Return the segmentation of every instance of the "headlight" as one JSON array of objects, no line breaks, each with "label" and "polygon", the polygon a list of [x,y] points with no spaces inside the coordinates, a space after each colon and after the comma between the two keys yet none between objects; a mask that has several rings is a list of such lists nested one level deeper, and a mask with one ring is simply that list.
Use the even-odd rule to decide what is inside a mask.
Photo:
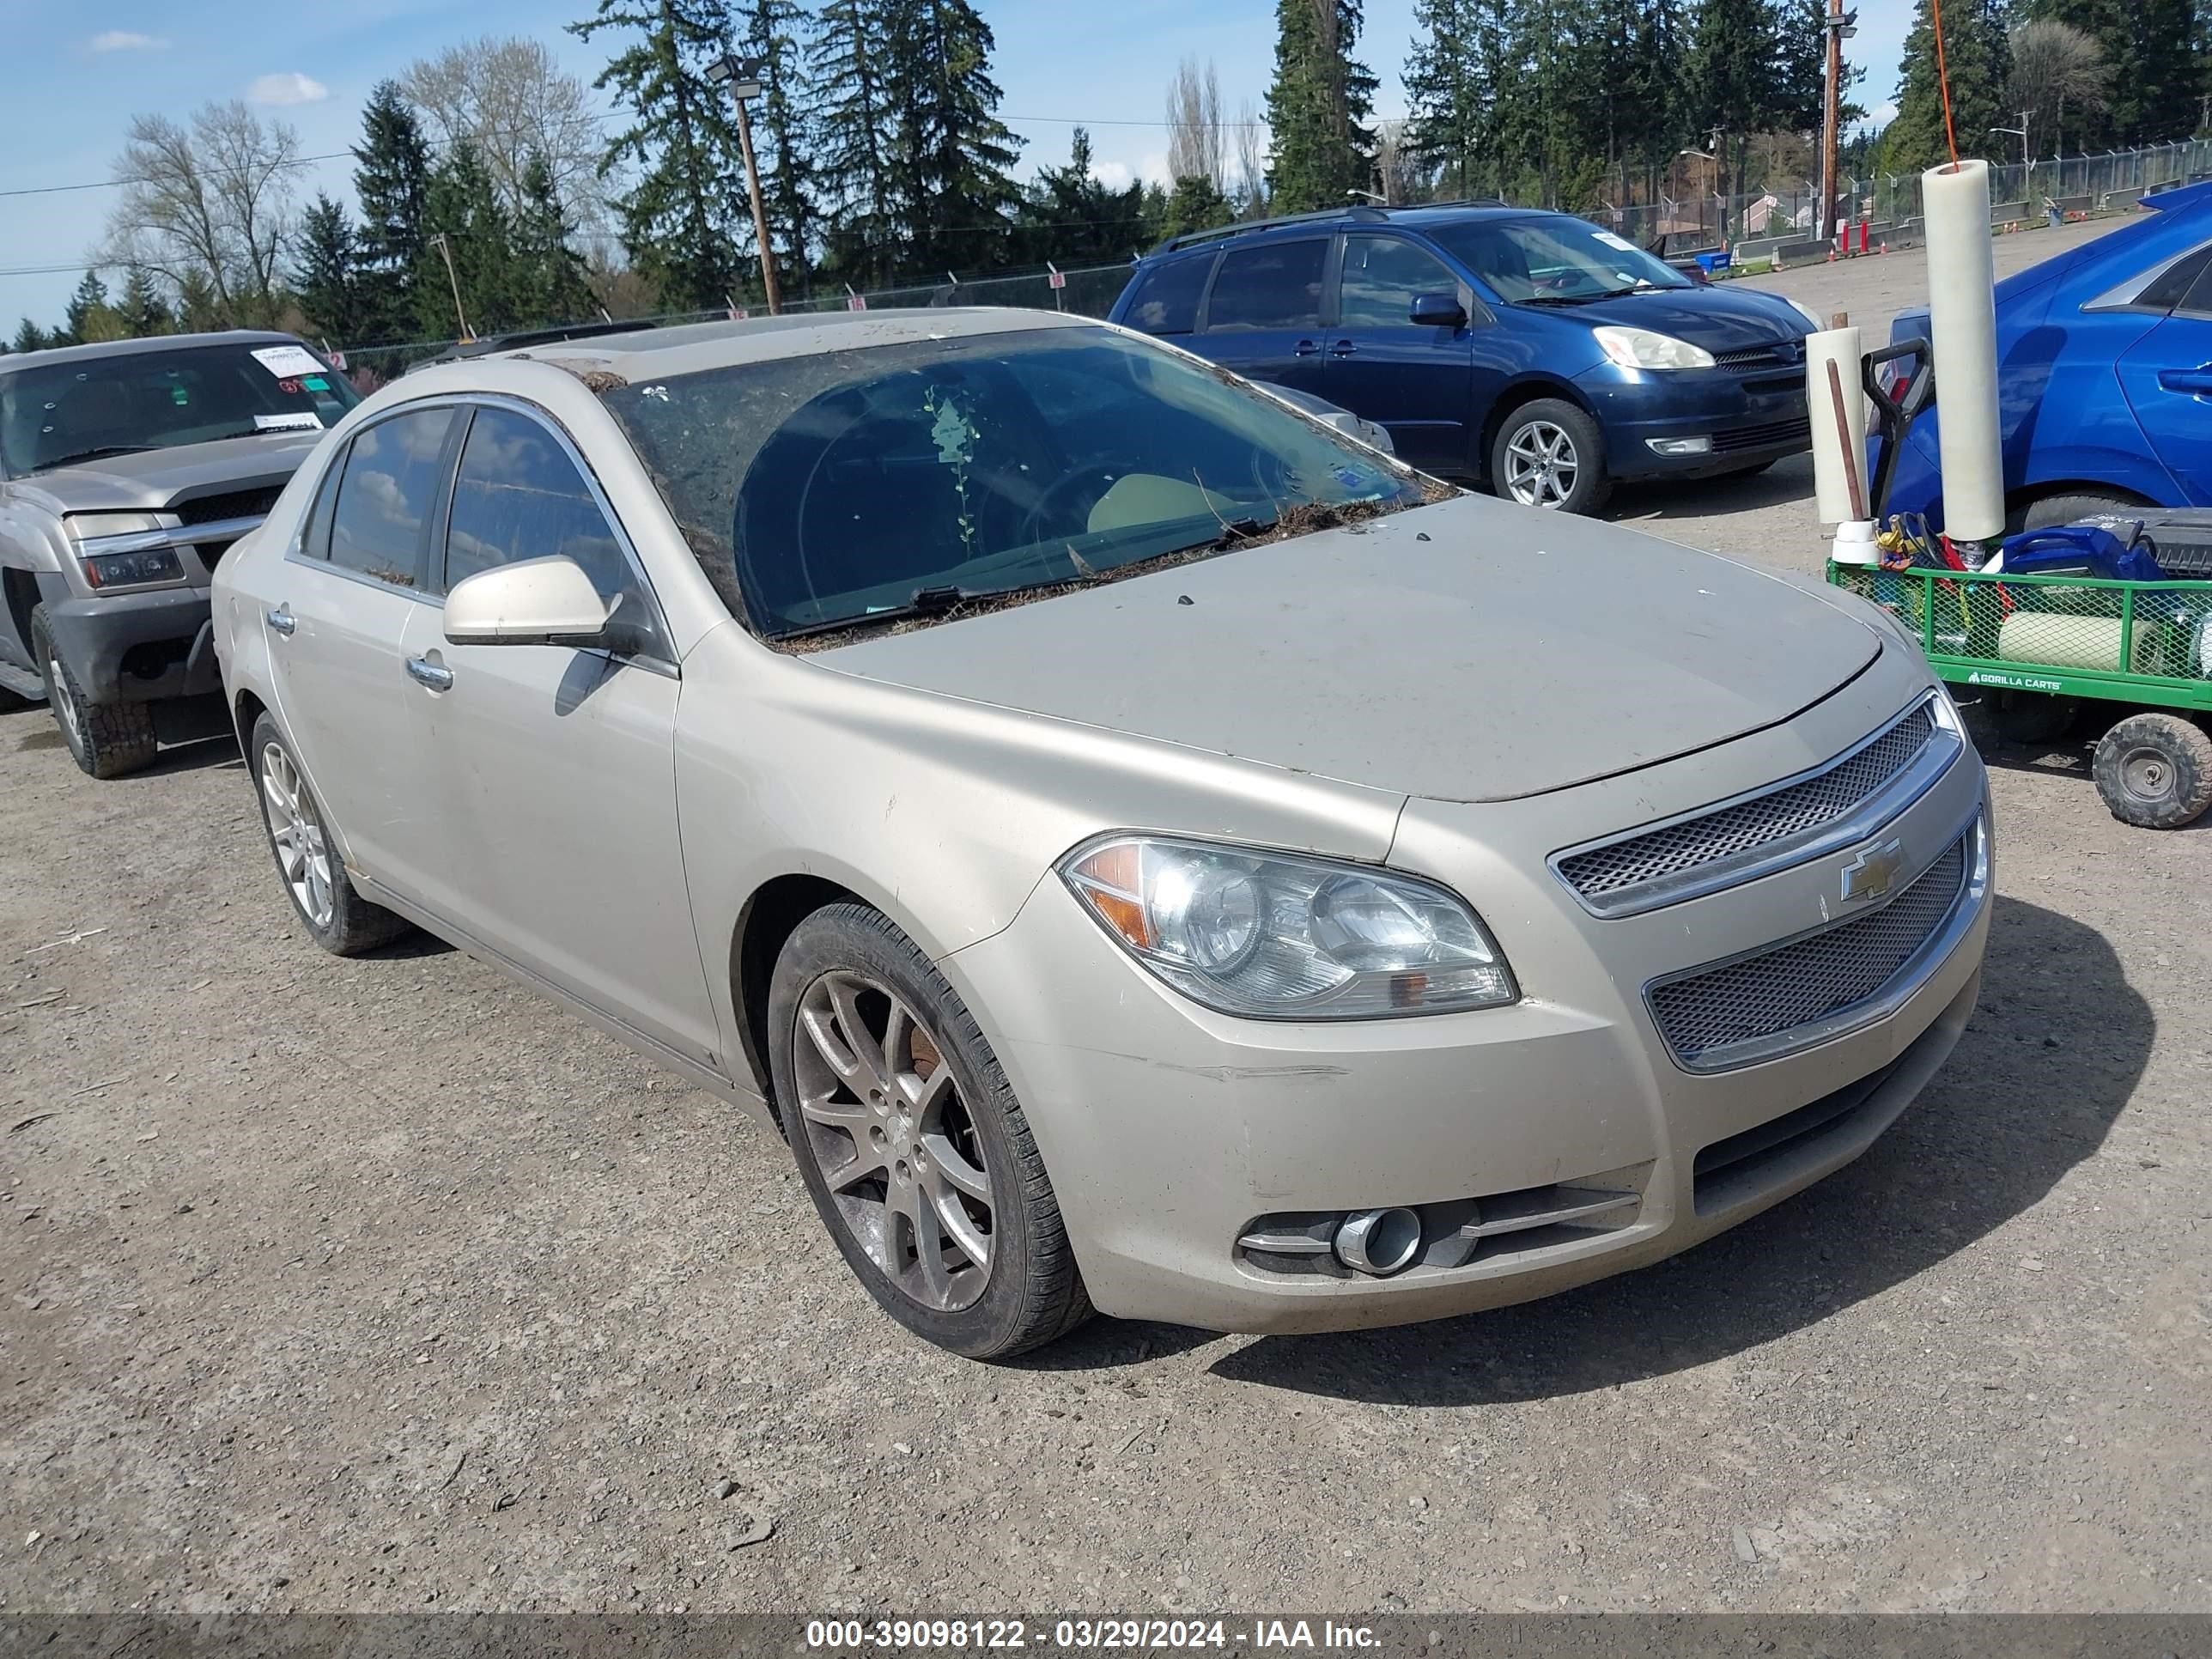
[{"label": "headlight", "polygon": [[1067,886],[1109,933],[1158,978],[1208,1008],[1238,1016],[1281,1018],[1359,1018],[1452,1012],[1507,1005],[1517,1000],[1517,988],[1494,942],[1464,901],[1433,884],[1366,866],[1211,844],[1119,836],[1077,848],[1060,866]]},{"label": "headlight", "polygon": [[96,589],[183,580],[183,572],[175,551],[166,547],[137,551],[101,555],[85,558],[82,562],[89,585]]},{"label": "headlight", "polygon": [[1683,369],[1714,368],[1715,359],[1711,353],[1692,343],[1649,330],[1607,325],[1592,330],[1598,344],[1613,362],[1625,368],[1648,369]]},{"label": "headlight", "polygon": [[1811,330],[1817,332],[1825,331],[1827,325],[1819,316],[1800,302],[1784,296],[1778,296],[1784,298],[1784,301],[1806,321]]}]

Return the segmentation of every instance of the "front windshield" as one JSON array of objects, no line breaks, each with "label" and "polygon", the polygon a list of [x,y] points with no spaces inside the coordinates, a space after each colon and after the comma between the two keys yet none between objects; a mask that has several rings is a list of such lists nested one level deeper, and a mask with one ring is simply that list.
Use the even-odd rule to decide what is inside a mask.
[{"label": "front windshield", "polygon": [[334,424],[360,400],[344,378],[296,343],[226,343],[137,351],[28,367],[9,373],[0,364],[0,459],[9,477],[106,456],[272,432],[319,429]]},{"label": "front windshield", "polygon": [[1173,553],[1255,540],[1272,529],[1419,504],[1421,478],[1178,353],[1102,328],[1071,327],[986,334],[805,356],[699,372],[607,394],[708,575],[759,634],[773,638],[943,609],[980,598],[1086,581]]},{"label": "front windshield", "polygon": [[1571,303],[1647,289],[1680,289],[1692,286],[1686,278],[1626,239],[1581,219],[1560,216],[1517,219],[1474,220],[1431,228],[1428,234],[1509,302]]}]

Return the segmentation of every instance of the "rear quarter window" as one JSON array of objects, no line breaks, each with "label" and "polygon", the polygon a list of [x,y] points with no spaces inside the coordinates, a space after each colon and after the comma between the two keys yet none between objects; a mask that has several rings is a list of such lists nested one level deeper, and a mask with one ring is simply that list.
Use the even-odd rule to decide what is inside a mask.
[{"label": "rear quarter window", "polygon": [[1188,334],[1195,329],[1198,305],[1214,261],[1212,255],[1161,262],[1138,275],[1124,320],[1129,325],[1155,335]]}]

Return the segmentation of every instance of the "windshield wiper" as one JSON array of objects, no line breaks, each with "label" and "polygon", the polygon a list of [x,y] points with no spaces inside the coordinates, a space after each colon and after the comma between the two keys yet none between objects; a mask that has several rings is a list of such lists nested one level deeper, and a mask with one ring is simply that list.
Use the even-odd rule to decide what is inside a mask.
[{"label": "windshield wiper", "polygon": [[1001,597],[1020,588],[975,590],[953,586],[917,587],[907,602],[871,610],[854,615],[780,630],[773,637],[781,641],[854,629],[922,617],[940,617],[967,603]]},{"label": "windshield wiper", "polygon": [[35,471],[42,471],[90,460],[125,454],[148,452],[158,446],[144,444],[124,444],[96,447],[69,454],[42,463]]}]

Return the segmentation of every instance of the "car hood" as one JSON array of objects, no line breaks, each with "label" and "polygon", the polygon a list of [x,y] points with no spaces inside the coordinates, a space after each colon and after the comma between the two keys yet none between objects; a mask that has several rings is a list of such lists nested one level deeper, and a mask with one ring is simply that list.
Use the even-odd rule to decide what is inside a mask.
[{"label": "car hood", "polygon": [[52,511],[59,514],[121,511],[155,512],[206,495],[283,485],[324,435],[302,430],[152,449],[38,472],[17,482],[16,489],[26,496],[46,496]]},{"label": "car hood", "polygon": [[1551,313],[1575,318],[1588,323],[1641,327],[1680,338],[1717,354],[1802,339],[1809,331],[1803,318],[1780,299],[1752,290],[1735,292],[1722,284],[1674,289],[1653,289],[1571,306],[1541,307]]},{"label": "car hood", "polygon": [[1873,629],[1775,575],[1590,520],[1469,496],[1451,502],[819,652],[811,661],[854,676],[1120,732],[1396,793],[1462,801],[1525,797],[1645,766],[1787,720],[1861,673],[1882,648]]}]

